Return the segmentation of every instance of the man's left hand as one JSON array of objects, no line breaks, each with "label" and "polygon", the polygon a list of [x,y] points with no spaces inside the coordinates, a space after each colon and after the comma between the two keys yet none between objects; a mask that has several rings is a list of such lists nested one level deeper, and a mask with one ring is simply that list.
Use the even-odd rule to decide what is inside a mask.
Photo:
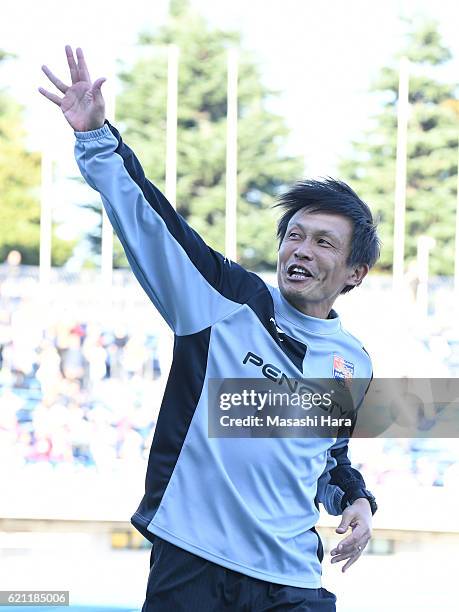
[{"label": "man's left hand", "polygon": [[346,564],[341,568],[343,573],[361,556],[363,551],[371,537],[372,523],[372,515],[370,505],[367,499],[363,498],[358,498],[353,504],[349,506],[343,511],[341,523],[336,529],[337,533],[341,534],[346,533],[350,526],[353,532],[348,536],[335,548],[331,552],[332,558],[331,563],[347,560]]}]

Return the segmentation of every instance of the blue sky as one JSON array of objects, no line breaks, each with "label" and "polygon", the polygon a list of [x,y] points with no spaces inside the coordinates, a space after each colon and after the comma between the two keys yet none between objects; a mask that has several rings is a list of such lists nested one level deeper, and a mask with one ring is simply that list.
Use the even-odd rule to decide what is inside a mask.
[{"label": "blue sky", "polygon": [[[377,108],[375,99],[368,95],[369,85],[381,66],[388,63],[402,43],[404,27],[399,19],[400,15],[426,14],[437,19],[446,44],[453,50],[454,58],[448,69],[448,77],[455,79],[458,73],[459,39],[457,32],[459,5],[453,0],[436,0],[398,1],[330,0],[323,2],[304,0],[192,0],[192,4],[216,26],[242,30],[244,47],[251,49],[259,59],[266,84],[282,92],[276,108],[285,118],[292,130],[291,151],[304,156],[306,173],[310,175],[335,174],[339,157],[346,155],[350,140],[358,136],[369,124],[369,118]],[[26,122],[29,146],[39,148],[42,142],[47,142],[70,173],[73,167],[73,136],[58,111],[37,93],[37,87],[47,82],[40,70],[41,63],[46,63],[61,77],[68,75],[63,48],[66,43],[84,48],[93,78],[104,75],[109,79],[104,86],[108,97],[116,88],[114,73],[117,58],[133,60],[135,56],[135,43],[138,31],[146,27],[155,28],[164,21],[169,3],[165,0],[130,0],[127,4],[105,0],[81,0],[77,3],[65,5],[60,0],[3,0],[0,27],[1,47],[18,55],[18,59],[2,69],[0,79],[26,107]]]}]

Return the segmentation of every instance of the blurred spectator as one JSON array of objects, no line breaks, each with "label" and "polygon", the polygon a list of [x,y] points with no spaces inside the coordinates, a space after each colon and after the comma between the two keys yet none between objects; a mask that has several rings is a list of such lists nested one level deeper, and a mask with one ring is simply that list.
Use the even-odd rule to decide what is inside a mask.
[{"label": "blurred spectator", "polygon": [[[0,272],[0,472],[10,476],[12,468],[89,470],[111,473],[120,466],[128,467],[147,461],[165,379],[165,347],[160,344],[160,328],[152,324],[151,303],[146,310],[137,306],[133,297],[128,308],[102,313],[96,302],[82,310],[68,301],[50,300],[39,308],[40,295],[35,301],[23,287],[38,286],[32,277],[25,278],[18,254],[11,252]],[[351,445],[353,460],[364,472],[369,488],[384,485],[400,487],[433,486],[456,487],[459,474],[459,456],[455,440],[393,439],[354,440]],[[400,363],[411,362],[416,369],[421,361],[431,365],[419,348],[453,375],[459,371],[459,331],[452,318],[434,316],[411,330],[412,343],[400,339],[400,346],[413,353],[407,358],[400,349]],[[379,335],[387,345],[386,328],[374,326],[373,321],[382,317],[377,309],[387,310],[387,291],[378,293],[377,286],[367,294],[368,304],[348,302],[349,311],[345,318],[353,315],[368,323],[369,340]],[[407,324],[417,325],[416,321],[407,320]]]},{"label": "blurred spectator", "polygon": [[[111,329],[93,321],[77,320],[68,312],[63,314],[62,320],[47,325],[34,316],[34,305],[26,299],[4,300],[0,301],[0,462],[5,464],[14,460],[25,466],[45,463],[51,466],[73,465],[75,469],[82,466],[103,470],[113,470],[115,461],[147,461],[161,394],[156,382],[162,373],[159,361],[157,336],[148,328],[142,336],[137,330],[133,336],[119,323]],[[125,386],[126,380],[133,380],[131,385]]]}]

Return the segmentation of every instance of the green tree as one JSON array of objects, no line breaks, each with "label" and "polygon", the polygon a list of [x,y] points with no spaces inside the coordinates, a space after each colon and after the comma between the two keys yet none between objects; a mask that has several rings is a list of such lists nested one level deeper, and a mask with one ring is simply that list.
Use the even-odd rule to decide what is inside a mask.
[{"label": "green tree", "polygon": [[[143,32],[139,38],[139,60],[131,67],[123,66],[120,74],[122,90],[117,100],[117,119],[124,138],[141,160],[147,175],[163,190],[165,173],[166,135],[167,45],[173,43],[179,46],[179,86],[177,176],[177,209],[204,238],[209,244],[220,251],[224,250],[225,208],[226,119],[226,54],[228,47],[240,47],[240,34],[211,28],[202,17],[193,12],[186,0],[175,0],[171,3],[169,19],[155,34]],[[303,167],[302,160],[287,155],[285,151],[288,138],[288,131],[283,120],[267,108],[274,93],[262,85],[259,68],[252,57],[240,50],[239,58],[238,191],[238,255],[241,262],[251,268],[272,267],[276,259],[275,215],[270,208],[282,187],[300,177]],[[115,254],[120,253],[117,245]]]},{"label": "green tree", "polygon": [[[21,252],[23,264],[37,265],[39,261],[40,217],[39,189],[40,181],[40,154],[28,151],[25,146],[25,133],[22,120],[22,108],[3,87],[0,91],[0,183],[1,187],[0,208],[0,262],[3,262],[10,251],[15,249]],[[71,254],[74,245],[54,237],[53,242],[53,265],[59,265],[65,262]],[[0,50],[0,63],[4,60],[15,58],[12,54]]]},{"label": "green tree", "polygon": [[[406,47],[399,52],[395,59],[405,54],[410,61],[410,83],[409,90],[410,112],[408,130],[405,256],[407,262],[415,258],[418,235],[426,234],[436,238],[436,247],[432,252],[431,273],[448,275],[453,273],[458,141],[458,109],[456,97],[456,84],[444,83],[439,75],[441,67],[451,59],[451,53],[443,44],[435,21],[423,19],[415,22],[408,33]],[[386,271],[392,268],[396,144],[398,87],[398,63],[392,66],[384,67],[375,80],[371,90],[382,100],[382,111],[373,118],[373,127],[364,134],[364,138],[354,142],[351,156],[340,165],[341,174],[372,207],[380,221],[379,226],[383,244],[380,267]]]}]

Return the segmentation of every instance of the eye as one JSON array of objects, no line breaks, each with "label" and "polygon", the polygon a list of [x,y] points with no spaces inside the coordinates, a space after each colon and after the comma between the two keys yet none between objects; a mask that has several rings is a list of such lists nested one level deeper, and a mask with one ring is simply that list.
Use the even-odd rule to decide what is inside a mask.
[{"label": "eye", "polygon": [[295,238],[299,237],[299,234],[297,232],[291,231],[290,233],[289,231],[288,237],[291,238]]},{"label": "eye", "polygon": [[325,247],[333,247],[333,245],[329,242],[326,240],[322,238],[319,238],[318,240],[318,244]]}]

